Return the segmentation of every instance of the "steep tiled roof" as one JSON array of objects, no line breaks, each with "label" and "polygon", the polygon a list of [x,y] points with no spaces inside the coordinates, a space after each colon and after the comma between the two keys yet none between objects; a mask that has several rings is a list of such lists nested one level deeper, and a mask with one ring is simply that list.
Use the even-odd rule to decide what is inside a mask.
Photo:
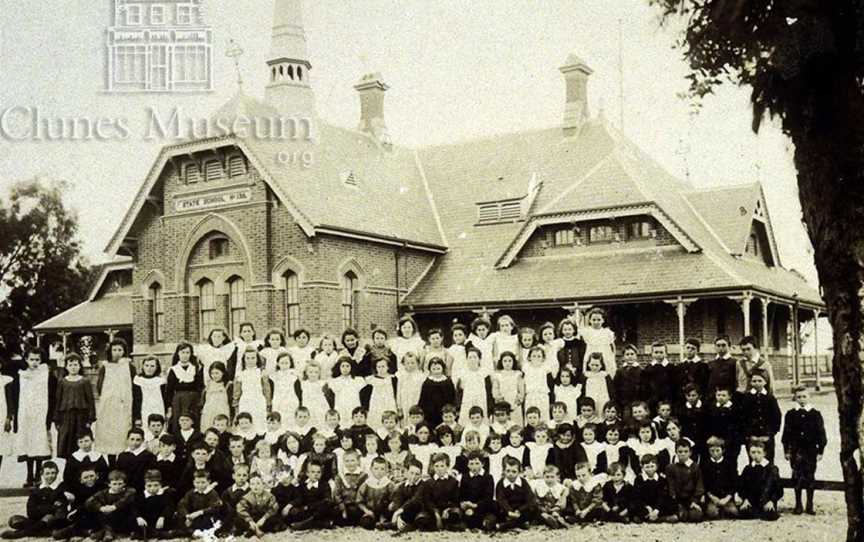
[{"label": "steep tiled roof", "polygon": [[[497,136],[478,141],[420,149],[419,153],[445,229],[449,251],[403,301],[418,310],[425,307],[550,301],[557,299],[594,299],[691,292],[735,290],[751,288],[789,298],[797,294],[800,300],[821,305],[820,294],[799,275],[778,267],[771,268],[735,257],[726,242],[736,237],[736,225],[725,225],[715,214],[705,213],[700,191],[673,176],[601,119],[587,123],[577,137],[564,138],[559,128]],[[518,259],[503,270],[494,267],[522,229],[526,222],[476,226],[476,202],[524,195],[532,175],[543,185],[527,220],[535,216],[654,203],[697,249],[687,253],[684,248],[635,253]],[[753,189],[723,191],[726,207],[744,206],[750,214],[761,192]]]},{"label": "steep tiled roof", "polygon": [[127,295],[110,295],[93,301],[86,301],[67,310],[35,326],[34,330],[40,332],[52,332],[68,330],[123,328],[130,328],[133,322],[131,297]]},{"label": "steep tiled roof", "polygon": [[744,185],[716,188],[687,192],[685,196],[726,246],[732,254],[741,254],[744,250],[753,218],[754,204],[760,196],[760,188],[756,182]]}]

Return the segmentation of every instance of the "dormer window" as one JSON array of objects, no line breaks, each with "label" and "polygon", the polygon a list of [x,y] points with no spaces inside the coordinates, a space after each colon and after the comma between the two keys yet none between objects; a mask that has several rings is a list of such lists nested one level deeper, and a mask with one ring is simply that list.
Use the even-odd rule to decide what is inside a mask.
[{"label": "dormer window", "polygon": [[611,225],[593,225],[589,231],[589,242],[593,244],[596,243],[610,243],[615,241],[617,233],[615,228]]},{"label": "dormer window", "polygon": [[647,239],[652,238],[655,234],[653,224],[647,220],[641,220],[632,222],[627,225],[627,238],[630,240]]},{"label": "dormer window", "polygon": [[569,246],[574,244],[575,239],[574,230],[571,228],[566,228],[555,231],[554,236],[554,246]]},{"label": "dormer window", "polygon": [[478,203],[478,224],[486,224],[514,222],[522,218],[522,197],[517,199],[513,199],[490,202]]}]

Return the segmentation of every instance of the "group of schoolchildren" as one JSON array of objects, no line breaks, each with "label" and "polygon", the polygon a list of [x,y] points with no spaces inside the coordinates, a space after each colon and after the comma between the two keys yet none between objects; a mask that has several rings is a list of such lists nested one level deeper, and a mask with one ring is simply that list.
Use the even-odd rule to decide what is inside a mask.
[{"label": "group of schoolchildren", "polygon": [[[180,343],[165,374],[156,356],[133,363],[123,340],[113,340],[99,369],[96,391],[81,373],[82,359],[70,353],[57,368],[44,364],[39,350],[28,351],[23,368],[2,378],[8,418],[0,442],[27,463],[30,494],[24,514],[13,516],[2,538],[51,535],[59,540],[81,537],[109,541],[117,537],[150,538],[188,537],[203,532],[257,536],[270,532],[350,526],[398,530],[503,530],[537,524],[558,528],[593,522],[668,522],[726,518],[777,519],[783,491],[775,461],[775,437],[783,425],[782,446],[795,480],[795,513],[814,513],[812,485],[826,442],[824,423],[804,387],[794,388],[795,406],[781,419],[770,364],[761,358],[752,337],[741,340],[742,359],[732,358],[727,336],[715,339],[715,360],[699,359],[700,341],[688,339],[681,360],[669,361],[664,343],[650,345],[651,361],[640,364],[636,345],[625,345],[617,364],[615,336],[604,324],[604,313],[596,308],[581,329],[573,319],[518,330],[510,316],[498,317],[496,332],[487,318],[452,326],[447,348],[442,329],[430,329],[423,341],[412,318],[402,317],[395,338],[377,328],[364,346],[355,330],[346,330],[338,341],[326,334],[313,346],[309,331],[297,330],[289,347],[281,330],[272,330],[259,342],[252,324],[243,323],[235,341],[217,327],[203,344]],[[56,461],[52,460],[51,425],[56,426]],[[746,450],[746,465],[738,470],[740,450]]]}]

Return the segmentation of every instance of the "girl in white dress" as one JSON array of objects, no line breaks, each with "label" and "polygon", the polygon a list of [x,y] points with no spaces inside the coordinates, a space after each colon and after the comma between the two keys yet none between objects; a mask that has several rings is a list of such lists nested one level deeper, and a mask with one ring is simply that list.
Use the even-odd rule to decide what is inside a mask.
[{"label": "girl in white dress", "polygon": [[284,333],[280,330],[274,328],[269,331],[265,337],[265,346],[259,352],[264,361],[263,370],[264,374],[269,376],[276,372],[277,368],[277,361],[281,354],[288,352],[285,343]]},{"label": "girl in white dress", "polygon": [[[42,461],[51,457],[52,453],[49,437],[50,420],[54,416],[50,415],[54,389],[57,385],[47,364],[42,364],[42,357],[39,351],[33,350],[27,353],[26,359],[27,367],[18,371],[18,395],[16,452],[21,461],[22,457],[27,466],[27,487],[37,482]],[[126,424],[132,423],[130,418]],[[131,396],[129,402],[131,408]],[[131,409],[127,416],[131,414]]]},{"label": "girl in white dress", "polygon": [[321,366],[322,378],[327,379],[334,377],[339,376],[339,370],[336,366],[340,356],[336,349],[336,340],[330,335],[325,334],[321,338],[313,359]]},{"label": "girl in white dress", "polygon": [[389,346],[396,356],[397,364],[401,363],[403,356],[409,352],[413,352],[418,358],[422,356],[425,345],[424,341],[421,337],[416,323],[412,317],[406,315],[400,318],[398,322],[397,336],[392,339]]},{"label": "girl in white dress", "polygon": [[559,369],[558,352],[564,345],[564,341],[560,338],[556,338],[556,330],[555,325],[551,322],[546,322],[540,326],[540,345],[543,349],[545,354],[545,360],[549,367],[553,378],[557,377]]},{"label": "girl in white dress", "polygon": [[469,412],[472,407],[476,406],[482,409],[484,414],[488,416],[488,407],[489,401],[486,378],[489,375],[480,369],[481,352],[477,349],[469,347],[466,354],[467,366],[457,382],[457,396],[461,396],[459,422],[465,428],[469,422]]},{"label": "girl in white dress", "polygon": [[326,381],[321,377],[321,368],[315,361],[309,361],[305,364],[304,377],[300,384],[301,392],[300,402],[302,406],[306,407],[309,411],[310,417],[309,424],[317,430],[326,427],[326,422],[325,417],[326,413],[330,408],[325,392]]},{"label": "girl in white dress", "polygon": [[588,312],[587,317],[588,326],[580,329],[581,337],[586,346],[584,359],[585,368],[592,353],[597,352],[602,354],[606,369],[610,376],[614,377],[616,371],[615,352],[615,335],[613,331],[607,327],[603,327],[605,320],[605,312],[599,308],[593,308]]},{"label": "girl in white dress", "polygon": [[537,335],[533,328],[527,327],[523,327],[519,330],[518,337],[518,352],[513,352],[518,354],[517,360],[520,367],[526,365],[528,362],[528,354],[533,346],[538,346]]},{"label": "girl in white dress", "polygon": [[465,344],[468,336],[466,326],[456,321],[451,328],[451,332],[452,344],[447,349],[453,361],[452,364],[450,377],[457,381],[461,371],[465,369],[466,363],[466,351]]},{"label": "girl in white dress", "polygon": [[[307,363],[313,359],[315,353],[315,349],[314,345],[310,343],[310,333],[305,329],[299,329],[293,332],[294,345],[288,348],[294,363],[295,372],[299,375],[305,374],[305,367]],[[322,379],[326,378],[322,375]]]},{"label": "girl in white dress", "polygon": [[508,315],[503,315],[498,318],[498,330],[493,334],[493,343],[492,360],[498,360],[501,354],[505,352],[510,352],[519,356],[519,337],[516,331],[515,321]]},{"label": "girl in white dress", "polygon": [[485,317],[476,317],[471,324],[472,332],[468,338],[468,343],[475,348],[480,350],[481,354],[480,363],[481,370],[487,375],[494,372],[494,359],[493,355],[494,335],[490,335],[491,323]]},{"label": "girl in white dress", "polygon": [[249,413],[252,417],[255,434],[263,434],[266,430],[266,419],[272,394],[270,388],[270,381],[263,373],[261,368],[262,362],[256,347],[252,345],[248,345],[242,355],[235,378],[233,392],[235,404],[235,412],[239,413],[244,412]]},{"label": "girl in white dress", "polygon": [[258,351],[264,346],[258,338],[253,324],[249,322],[240,323],[239,330],[239,336],[233,340],[234,350],[228,364],[229,373],[229,377],[234,378],[239,370],[239,366],[242,366],[241,359],[249,346]]},{"label": "girl in white dress", "polygon": [[208,381],[202,395],[201,420],[201,428],[205,430],[214,426],[216,417],[222,415],[226,415],[230,421],[231,418],[230,403],[230,383],[226,382],[227,374],[227,369],[225,364],[221,361],[216,361],[211,364],[207,375]]},{"label": "girl in white dress", "polygon": [[296,391],[298,380],[297,376],[293,368],[293,361],[289,353],[286,351],[280,354],[276,361],[276,369],[270,376],[273,386],[273,394],[272,411],[280,413],[283,420],[293,420],[296,410],[300,405],[300,401]]},{"label": "girl in white dress", "polygon": [[554,388],[554,392],[555,402],[561,402],[565,404],[567,408],[567,414],[565,420],[571,423],[578,413],[578,400],[582,395],[582,387],[581,383],[574,382],[574,377],[572,373],[569,369],[562,369],[558,376],[558,380]]},{"label": "girl in white dress", "polygon": [[409,352],[404,355],[400,364],[401,367],[397,373],[398,378],[397,393],[397,402],[398,414],[401,416],[404,426],[408,426],[408,413],[410,408],[418,404],[423,383],[425,380],[426,376],[419,368],[419,359],[414,353]]},{"label": "girl in white dress", "polygon": [[99,450],[109,456],[121,454],[126,448],[127,434],[132,425],[132,384],[134,369],[128,356],[128,347],[123,339],[114,339],[109,345],[108,352],[109,359],[101,364],[97,386],[99,397],[97,401],[95,434]]},{"label": "girl in white dress", "polygon": [[525,393],[522,374],[517,365],[515,353],[504,352],[499,358],[497,370],[492,377],[493,389],[493,396],[496,401],[507,401],[511,407],[511,424],[523,425],[523,414],[522,405]]},{"label": "girl in white dress", "polygon": [[209,381],[209,369],[212,363],[219,361],[227,365],[232,356],[236,345],[230,341],[227,331],[224,328],[218,327],[212,329],[209,334],[207,341],[199,345],[195,349],[196,355],[202,367],[205,384]]},{"label": "girl in white dress", "polygon": [[529,363],[522,368],[524,376],[525,394],[525,401],[524,406],[525,410],[533,406],[539,408],[541,415],[541,421],[548,421],[550,410],[550,368],[545,362],[543,349],[539,347],[533,347],[529,353]]},{"label": "girl in white dress", "polygon": [[154,357],[147,357],[141,362],[141,374],[135,376],[133,380],[133,401],[136,420],[145,431],[145,440],[149,440],[154,437],[147,434],[148,419],[151,414],[155,414],[166,417],[165,393],[166,379],[161,376],[161,367],[158,359]]},{"label": "girl in white dress", "polygon": [[343,355],[338,361],[337,366],[339,376],[328,381],[327,386],[332,391],[334,398],[334,408],[339,414],[340,426],[343,430],[352,427],[352,414],[354,409],[361,406],[360,392],[367,385],[364,379],[353,374],[355,365],[349,356]]},{"label": "girl in white dress", "polygon": [[386,411],[397,412],[396,393],[398,382],[397,378],[388,372],[389,368],[388,360],[384,359],[378,359],[375,363],[374,374],[366,378],[366,383],[371,386],[371,391],[368,410],[367,423],[371,428],[376,430],[383,426],[382,421],[382,414]]},{"label": "girl in white dress", "polygon": [[587,363],[587,368],[583,375],[583,396],[593,399],[595,406],[595,411],[602,412],[603,407],[609,402],[613,394],[613,386],[611,377],[604,367],[604,360],[599,352],[594,352]]}]

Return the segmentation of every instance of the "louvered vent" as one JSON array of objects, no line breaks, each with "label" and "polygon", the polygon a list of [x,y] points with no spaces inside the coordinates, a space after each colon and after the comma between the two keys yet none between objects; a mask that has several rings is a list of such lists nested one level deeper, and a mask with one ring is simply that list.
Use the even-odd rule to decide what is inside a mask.
[{"label": "louvered vent", "polygon": [[522,219],[522,198],[518,199],[484,203],[478,204],[478,223],[485,224],[503,222],[512,222]]},{"label": "louvered vent", "polygon": [[242,176],[246,173],[246,169],[245,162],[243,156],[236,155],[230,157],[228,163],[229,176],[232,177]]},{"label": "louvered vent", "polygon": [[184,177],[186,183],[198,183],[201,179],[200,172],[197,164],[191,163],[187,163],[184,168]]},{"label": "louvered vent", "polygon": [[352,171],[347,171],[342,173],[342,180],[345,185],[354,187],[358,187],[359,185],[358,179]]},{"label": "louvered vent", "polygon": [[207,162],[205,166],[205,173],[207,181],[212,181],[220,179],[223,177],[223,171],[221,163],[217,160],[212,160]]}]

